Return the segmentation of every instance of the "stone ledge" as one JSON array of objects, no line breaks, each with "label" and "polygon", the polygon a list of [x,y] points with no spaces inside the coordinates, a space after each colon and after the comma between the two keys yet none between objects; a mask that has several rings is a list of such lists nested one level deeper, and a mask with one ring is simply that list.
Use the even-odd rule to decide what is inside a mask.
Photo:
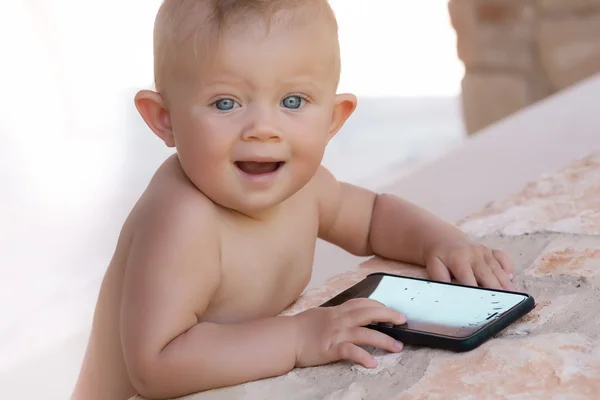
[{"label": "stone ledge", "polygon": [[[516,99],[511,103],[505,102],[502,110],[489,95],[469,86],[463,88],[463,106],[468,133],[475,133],[523,108],[595,74],[600,71],[600,0],[448,0],[448,10],[451,23],[457,34],[457,53],[466,70],[466,78],[482,69],[495,71],[499,74],[513,74],[515,79],[521,79],[524,83],[518,87],[506,88],[503,92],[504,100]],[[480,86],[495,86],[496,75],[482,76],[490,83],[481,83]],[[527,101],[523,104],[522,85],[528,90]]]},{"label": "stone ledge", "polygon": [[592,75],[600,70],[600,12],[595,14],[583,16],[570,16],[558,19],[541,20],[537,39],[540,61],[553,87],[558,90],[563,89]]},{"label": "stone ledge", "polygon": [[459,223],[460,227],[475,236],[481,237],[494,234],[513,235],[540,232],[555,232],[588,235],[600,235],[600,151],[576,162],[552,176],[548,176],[529,184],[520,192],[500,201],[494,202],[475,214]]},{"label": "stone ledge", "polygon": [[600,0],[537,0],[537,6],[539,10],[545,13],[575,13],[588,12],[598,10],[600,10]]},{"label": "stone ledge", "polygon": [[574,334],[550,334],[518,340],[496,340],[467,355],[450,357],[439,357],[431,362],[422,380],[400,396],[395,400],[447,400],[473,398],[511,399],[520,396],[529,400],[546,400],[550,398],[591,399],[600,397],[600,347],[583,336]]},{"label": "stone ledge", "polygon": [[[516,261],[517,278],[516,283],[521,290],[526,290],[537,299],[537,307],[533,312],[508,328],[497,337],[472,352],[460,354],[422,348],[407,347],[403,353],[395,354],[371,350],[379,362],[378,369],[370,370],[344,362],[314,368],[298,369],[284,376],[189,396],[185,400],[271,399],[275,398],[348,400],[366,398],[385,398],[401,400],[418,399],[463,399],[472,396],[508,400],[519,394],[527,395],[529,399],[545,399],[566,394],[576,399],[600,392],[600,348],[597,344],[600,334],[595,317],[596,311],[600,306],[600,296],[591,280],[574,284],[573,279],[581,269],[574,269],[564,277],[552,259],[552,255],[566,244],[577,243],[600,247],[600,237],[588,238],[575,235],[547,234],[536,234],[516,237],[492,236],[481,239],[487,245],[506,249]],[[362,264],[359,268],[331,279],[324,287],[306,293],[286,314],[293,314],[318,305],[373,272],[389,272],[418,277],[426,276],[423,268],[405,265],[377,258]],[[553,274],[530,273],[540,269],[554,270]]]},{"label": "stone ledge", "polygon": [[532,6],[524,6],[519,2],[511,2],[507,3],[491,2],[476,3],[471,1],[451,0],[448,4],[451,22],[457,33],[457,53],[468,71],[479,68],[502,68],[524,72],[533,70],[535,65],[535,58],[531,50],[534,38],[534,30],[532,20],[534,16],[534,10]]},{"label": "stone ledge", "polygon": [[490,120],[498,120],[523,108],[530,104],[530,90],[528,82],[520,75],[503,72],[489,73],[471,73],[466,74],[462,82],[462,97],[464,121],[468,131],[478,131],[484,128]]}]

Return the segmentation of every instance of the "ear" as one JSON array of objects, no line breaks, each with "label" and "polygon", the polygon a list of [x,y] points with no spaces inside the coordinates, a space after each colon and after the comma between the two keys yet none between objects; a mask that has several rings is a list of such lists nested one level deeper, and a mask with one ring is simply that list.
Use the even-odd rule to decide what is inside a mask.
[{"label": "ear", "polygon": [[335,136],[355,110],[357,106],[357,99],[355,95],[349,94],[339,94],[335,97],[333,113],[331,123],[329,131],[329,141]]},{"label": "ear", "polygon": [[156,92],[148,90],[142,90],[135,95],[135,104],[138,111],[148,126],[168,147],[175,147],[175,143],[170,114],[161,95]]}]

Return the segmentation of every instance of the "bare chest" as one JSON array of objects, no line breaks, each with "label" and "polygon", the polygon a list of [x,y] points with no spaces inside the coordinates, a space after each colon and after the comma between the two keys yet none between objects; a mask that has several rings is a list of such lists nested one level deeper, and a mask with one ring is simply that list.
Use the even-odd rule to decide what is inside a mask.
[{"label": "bare chest", "polygon": [[262,226],[255,229],[240,229],[228,232],[223,237],[221,253],[221,284],[207,313],[221,321],[241,321],[267,317],[277,315],[297,299],[309,283],[312,273],[315,246],[318,233],[318,221],[316,216],[308,212],[289,216],[271,225]]}]

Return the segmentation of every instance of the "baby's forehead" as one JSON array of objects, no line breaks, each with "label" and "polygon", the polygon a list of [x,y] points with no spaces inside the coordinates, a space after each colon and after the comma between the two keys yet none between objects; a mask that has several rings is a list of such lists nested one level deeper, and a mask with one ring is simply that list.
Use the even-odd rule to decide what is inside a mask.
[{"label": "baby's forehead", "polygon": [[[339,55],[339,45],[337,39],[337,24],[334,16],[316,12],[320,9],[313,6],[319,2],[329,6],[325,0],[294,1],[305,4],[294,7],[282,7],[274,12],[258,9],[246,9],[240,8],[227,14],[206,6],[210,2],[198,0],[172,0],[180,1],[178,10],[171,10],[158,17],[155,32],[155,71],[158,90],[162,82],[169,80],[169,75],[180,74],[192,67],[195,71],[201,66],[212,67],[219,62],[219,56],[231,39],[243,39],[251,36],[266,40],[272,39],[285,40],[289,31],[308,30],[318,32],[320,36],[314,46],[322,47],[328,44],[328,52]],[[192,7],[182,14],[182,7],[187,1]],[[326,41],[328,35],[332,39]],[[290,4],[295,0],[288,0]]]},{"label": "baby's forehead", "polygon": [[331,45],[326,45],[322,42],[317,46],[310,40],[290,41],[286,47],[287,38],[277,35],[278,31],[272,31],[273,36],[257,37],[240,35],[233,38],[225,37],[220,41],[219,46],[211,55],[201,59],[194,59],[191,55],[185,71],[181,71],[175,79],[178,87],[183,85],[190,90],[208,90],[226,87],[236,87],[241,90],[262,91],[292,91],[297,90],[308,91],[316,95],[315,87],[321,88],[316,92],[335,90],[340,74],[336,73],[337,67],[335,53]]}]

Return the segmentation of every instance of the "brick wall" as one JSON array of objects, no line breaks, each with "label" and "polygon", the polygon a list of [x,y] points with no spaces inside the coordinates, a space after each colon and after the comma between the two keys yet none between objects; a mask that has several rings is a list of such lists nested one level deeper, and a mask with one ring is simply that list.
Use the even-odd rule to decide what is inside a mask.
[{"label": "brick wall", "polygon": [[452,24],[457,34],[457,54],[465,65],[466,73],[462,83],[464,118],[468,132],[473,133],[527,106],[600,71],[600,0],[449,0],[448,6]]}]

